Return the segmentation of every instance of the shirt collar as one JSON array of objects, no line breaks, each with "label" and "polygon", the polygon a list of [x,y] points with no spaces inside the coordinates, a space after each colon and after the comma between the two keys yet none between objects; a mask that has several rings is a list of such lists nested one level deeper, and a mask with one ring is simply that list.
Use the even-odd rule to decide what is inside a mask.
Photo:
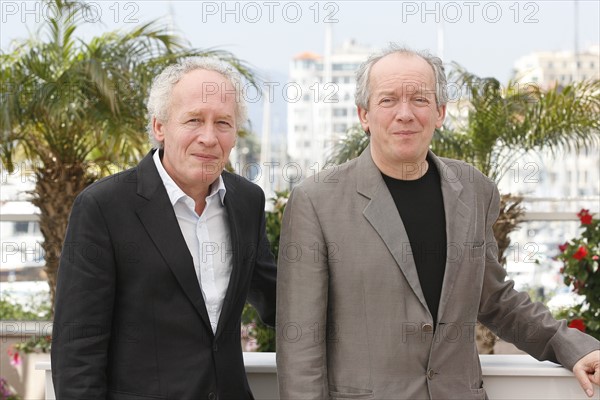
[{"label": "shirt collar", "polygon": [[[153,160],[158,171],[160,177],[164,185],[171,203],[173,206],[183,197],[189,197],[175,182],[170,176],[165,169],[160,158],[160,154],[163,150],[156,150],[153,155]],[[222,205],[224,205],[224,199],[226,192],[226,188],[222,176],[219,175],[218,179],[210,185],[210,192],[206,199],[211,198],[218,193]]]}]

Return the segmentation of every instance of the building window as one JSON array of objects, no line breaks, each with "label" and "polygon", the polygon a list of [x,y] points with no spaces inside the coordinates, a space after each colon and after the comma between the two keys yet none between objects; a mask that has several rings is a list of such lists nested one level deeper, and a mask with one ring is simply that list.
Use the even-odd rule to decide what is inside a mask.
[{"label": "building window", "polygon": [[15,222],[14,223],[14,233],[17,235],[29,234],[29,222],[27,221],[17,221]]},{"label": "building window", "polygon": [[360,64],[354,63],[337,63],[332,65],[332,70],[337,71],[354,71],[358,69],[359,65]]},{"label": "building window", "polygon": [[347,116],[347,109],[343,108],[334,108],[333,111],[333,115],[337,117],[343,116]]},{"label": "building window", "polygon": [[342,133],[346,132],[347,128],[346,124],[334,124],[333,128],[334,132],[338,133]]}]

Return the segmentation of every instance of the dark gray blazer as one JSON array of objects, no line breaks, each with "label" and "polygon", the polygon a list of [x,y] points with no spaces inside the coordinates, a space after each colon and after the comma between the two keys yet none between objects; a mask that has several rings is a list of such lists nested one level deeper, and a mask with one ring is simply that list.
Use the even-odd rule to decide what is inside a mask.
[{"label": "dark gray blazer", "polygon": [[103,399],[146,400],[248,399],[252,398],[245,373],[240,342],[240,316],[246,299],[256,306],[264,322],[274,325],[276,270],[265,231],[264,194],[259,187],[238,176],[223,171],[223,177],[227,192],[225,199],[233,250],[233,268],[216,334],[212,330],[190,254],[179,227],[173,208],[154,164],[151,152],[134,168],[101,180],[87,188],[77,197],[72,210],[59,267],[52,350],[52,371],[57,400]]}]

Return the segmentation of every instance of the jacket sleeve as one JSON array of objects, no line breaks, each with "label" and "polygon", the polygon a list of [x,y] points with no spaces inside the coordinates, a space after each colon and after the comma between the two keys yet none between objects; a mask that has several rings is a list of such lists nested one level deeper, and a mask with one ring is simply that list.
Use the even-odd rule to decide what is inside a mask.
[{"label": "jacket sleeve", "polygon": [[260,222],[259,220],[258,242],[256,260],[254,267],[252,279],[248,296],[248,301],[256,308],[263,323],[273,327],[275,326],[276,288],[277,270],[274,259],[266,233],[266,224],[264,208],[265,204],[264,194],[261,193],[261,206],[258,211]]},{"label": "jacket sleeve", "polygon": [[285,400],[292,400],[308,399],[321,400],[329,398],[325,333],[327,322],[328,284],[328,266],[325,242],[315,210],[311,201],[301,185],[292,192],[284,213],[280,243],[278,262],[277,305],[277,362],[280,399]]},{"label": "jacket sleeve", "polygon": [[600,343],[596,339],[577,330],[568,327],[565,320],[558,321],[554,319],[549,311],[542,303],[532,302],[527,294],[514,290],[514,281],[505,279],[507,275],[505,269],[497,262],[497,246],[492,227],[499,215],[499,192],[494,184],[487,213],[486,222],[486,252],[484,281],[480,303],[478,319],[493,332],[505,341],[515,344],[518,348],[528,353],[539,360],[547,360],[559,363],[570,370],[579,359],[589,353],[600,348]]},{"label": "jacket sleeve", "polygon": [[105,399],[107,386],[106,376],[108,343],[110,339],[111,325],[115,292],[115,273],[114,254],[109,233],[101,211],[96,201],[89,192],[82,192],[75,201],[69,221],[65,240],[61,254],[57,283],[51,356],[53,381],[57,399],[65,400],[98,399]]}]

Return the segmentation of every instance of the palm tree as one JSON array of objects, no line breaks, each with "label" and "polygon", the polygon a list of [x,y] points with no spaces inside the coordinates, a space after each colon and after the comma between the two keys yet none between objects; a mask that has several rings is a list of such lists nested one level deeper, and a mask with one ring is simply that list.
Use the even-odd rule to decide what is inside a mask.
[{"label": "palm tree", "polygon": [[[545,91],[534,85],[521,85],[512,80],[504,89],[495,78],[481,78],[466,71],[456,64],[449,80],[461,89],[457,105],[461,115],[452,119],[448,118],[443,128],[435,132],[431,147],[437,155],[461,159],[470,163],[497,183],[518,158],[531,151],[550,151],[554,153],[597,146],[600,140],[600,81],[596,80],[575,83],[561,87],[556,87]],[[522,197],[509,194],[501,194],[500,215],[494,227],[494,232],[498,245],[498,260],[503,265],[507,264],[505,253],[510,245],[509,233],[517,229],[523,215]],[[335,146],[329,159],[329,163],[338,164],[358,156],[370,142],[358,124],[351,129]],[[495,336],[479,328],[478,341],[481,353],[492,353]]]},{"label": "palm tree", "polygon": [[578,150],[599,144],[600,138],[600,80],[578,82],[562,87],[558,86],[544,91],[538,86],[510,81],[504,89],[495,78],[481,78],[464,70],[461,66],[456,65],[449,79],[455,81],[457,86],[463,89],[457,104],[459,110],[466,111],[466,118],[456,117],[447,123],[443,129],[437,131],[432,144],[433,151],[441,155],[460,158],[472,164],[497,183],[515,161],[530,151],[550,150],[553,154],[559,151]]},{"label": "palm tree", "polygon": [[84,2],[66,0],[53,0],[51,5],[56,14],[44,23],[37,34],[16,44],[11,52],[0,54],[0,85],[4,88],[0,108],[2,118],[1,129],[0,158],[10,173],[15,166],[15,160],[28,159],[35,174],[36,182],[31,201],[40,209],[40,228],[44,238],[45,266],[53,304],[58,263],[70,209],[77,194],[100,176],[135,163],[147,149],[145,130],[147,119],[145,108],[146,96],[153,77],[167,64],[186,56],[214,56],[227,61],[254,84],[253,75],[245,65],[228,52],[216,50],[197,50],[189,48],[185,42],[154,22],[141,25],[127,32],[108,32],[85,42],[75,36],[87,6]]}]

